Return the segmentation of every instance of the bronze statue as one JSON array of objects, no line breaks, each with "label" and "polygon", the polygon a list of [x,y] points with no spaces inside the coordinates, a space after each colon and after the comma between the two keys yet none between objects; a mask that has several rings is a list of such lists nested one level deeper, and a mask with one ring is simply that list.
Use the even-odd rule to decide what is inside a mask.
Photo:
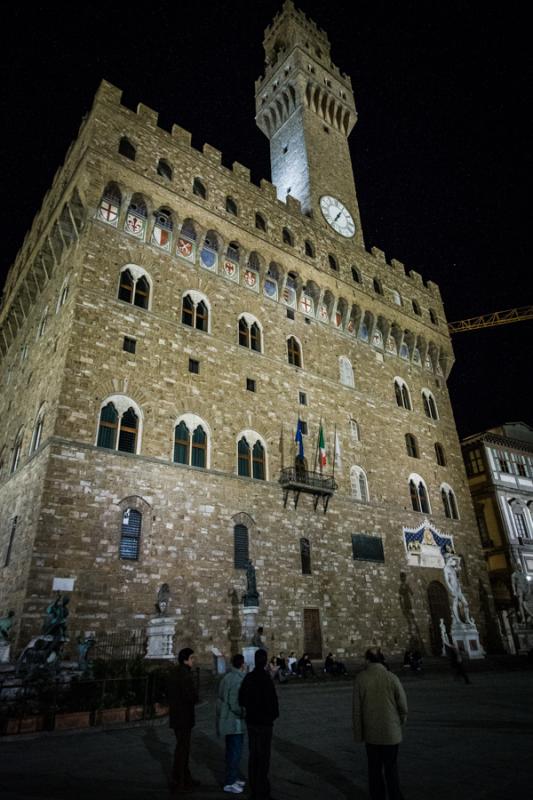
[{"label": "bronze statue", "polygon": [[43,624],[42,635],[47,636],[51,636],[55,639],[66,640],[66,620],[69,614],[68,605],[69,601],[69,597],[65,595],[62,597],[58,594],[57,599],[46,608],[46,618]]},{"label": "bronze statue", "polygon": [[16,613],[12,610],[10,610],[5,618],[0,618],[0,644],[6,644],[9,642],[10,634],[10,630],[13,624],[13,619]]},{"label": "bronze statue", "polygon": [[256,577],[255,569],[251,560],[247,561],[246,571],[247,585],[246,592],[243,596],[243,603],[245,607],[254,607],[259,605],[259,594],[257,590]]}]

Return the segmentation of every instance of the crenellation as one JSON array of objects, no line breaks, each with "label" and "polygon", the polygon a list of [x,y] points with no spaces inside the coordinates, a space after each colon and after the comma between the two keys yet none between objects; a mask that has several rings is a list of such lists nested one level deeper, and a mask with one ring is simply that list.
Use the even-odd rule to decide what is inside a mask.
[{"label": "crenellation", "polygon": [[220,167],[222,164],[222,155],[221,151],[206,143],[202,147],[202,152],[206,159],[212,164]]},{"label": "crenellation", "polygon": [[235,177],[239,180],[249,183],[251,182],[251,174],[250,169],[244,166],[238,162],[233,162],[231,169]]},{"label": "crenellation", "polygon": [[139,103],[137,106],[136,112],[140,120],[148,127],[152,129],[158,128],[158,122],[159,116],[157,112],[148,107],[142,103]]}]

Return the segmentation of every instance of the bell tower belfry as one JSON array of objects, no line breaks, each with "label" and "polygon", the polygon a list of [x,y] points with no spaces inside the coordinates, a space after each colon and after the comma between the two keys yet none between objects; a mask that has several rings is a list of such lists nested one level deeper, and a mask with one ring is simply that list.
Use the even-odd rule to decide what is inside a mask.
[{"label": "bell tower belfry", "polygon": [[265,31],[264,46],[266,58],[265,76],[256,81],[256,123],[270,141],[272,183],[276,186],[279,199],[285,200],[288,193],[300,201],[303,211],[338,235],[364,245],[349,148],[347,139],[357,119],[350,77],[344,74],[331,62],[330,45],[327,35],[294,6],[293,0],[286,0],[281,11]]}]

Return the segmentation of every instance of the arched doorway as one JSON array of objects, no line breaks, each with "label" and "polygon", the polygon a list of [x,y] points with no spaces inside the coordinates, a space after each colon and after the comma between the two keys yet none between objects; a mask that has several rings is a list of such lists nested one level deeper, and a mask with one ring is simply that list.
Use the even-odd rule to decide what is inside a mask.
[{"label": "arched doorway", "polygon": [[441,655],[442,651],[442,639],[440,629],[440,619],[443,619],[449,635],[451,627],[451,616],[449,604],[448,594],[443,584],[438,581],[432,581],[428,587],[428,601],[431,620],[430,627],[430,644],[433,655]]}]

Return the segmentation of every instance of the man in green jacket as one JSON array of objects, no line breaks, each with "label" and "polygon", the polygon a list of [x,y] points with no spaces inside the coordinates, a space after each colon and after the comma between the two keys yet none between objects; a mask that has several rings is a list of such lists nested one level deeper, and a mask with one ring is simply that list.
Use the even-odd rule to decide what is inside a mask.
[{"label": "man in green jacket", "polygon": [[244,733],[244,710],[239,704],[238,698],[241,685],[246,669],[243,655],[239,654],[232,657],[232,667],[222,680],[219,687],[216,710],[217,734],[225,737],[225,756],[226,766],[223,792],[238,794],[242,793],[245,782],[239,777],[239,766],[242,752]]},{"label": "man in green jacket", "polygon": [[366,669],[359,673],[354,683],[353,700],[353,733],[356,742],[365,742],[367,750],[369,789],[372,800],[401,800],[397,762],[399,745],[402,739],[402,728],[406,720],[408,711],[406,696],[400,681],[393,673],[389,672],[383,662],[383,657],[379,648],[369,648],[365,655]]}]

